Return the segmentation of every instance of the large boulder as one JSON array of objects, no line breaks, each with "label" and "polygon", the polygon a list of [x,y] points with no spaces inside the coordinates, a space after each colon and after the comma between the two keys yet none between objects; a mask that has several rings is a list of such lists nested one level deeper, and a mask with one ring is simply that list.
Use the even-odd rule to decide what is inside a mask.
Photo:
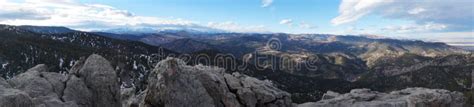
[{"label": "large boulder", "polygon": [[136,98],[144,97],[144,101],[138,102],[130,105],[153,106],[178,107],[194,106],[217,107],[227,107],[225,106],[236,107],[246,106],[253,107],[257,106],[260,107],[288,107],[292,106],[289,93],[280,90],[274,87],[272,83],[268,81],[263,81],[250,77],[236,73],[234,74],[228,74],[224,72],[225,70],[221,68],[204,66],[200,65],[194,66],[188,66],[181,60],[174,58],[167,58],[157,64],[156,68],[149,74],[147,88],[144,92],[144,95]]},{"label": "large boulder", "polygon": [[353,89],[350,93],[342,94],[331,92],[326,93],[321,101],[315,102],[310,102],[298,105],[300,107],[461,107],[466,106],[464,97],[462,93],[456,92],[451,92],[447,90],[437,89],[415,88],[409,88],[402,90],[398,91],[394,91],[390,93],[382,93],[374,91],[367,89]]},{"label": "large boulder", "polygon": [[82,66],[76,74],[79,78],[80,76],[84,82],[90,90],[92,94],[92,98],[91,99],[93,106],[98,107],[116,107],[121,105],[120,100],[120,87],[119,80],[117,76],[116,72],[111,65],[110,62],[101,56],[94,54],[90,56],[89,56]]},{"label": "large boulder", "polygon": [[120,87],[119,80],[117,76],[116,72],[111,65],[110,62],[101,56],[94,54],[85,59],[81,59],[73,66],[69,72],[70,74],[66,82],[64,89],[62,98],[64,101],[75,102],[78,106],[89,107],[116,107],[121,106],[120,93]]},{"label": "large boulder", "polygon": [[94,54],[85,59],[81,59],[69,70],[70,74],[67,78],[62,97],[63,101],[74,102],[79,106],[86,107],[117,107],[121,106],[120,93],[120,87],[119,80],[117,76],[116,72],[111,65],[110,62],[101,56]]}]

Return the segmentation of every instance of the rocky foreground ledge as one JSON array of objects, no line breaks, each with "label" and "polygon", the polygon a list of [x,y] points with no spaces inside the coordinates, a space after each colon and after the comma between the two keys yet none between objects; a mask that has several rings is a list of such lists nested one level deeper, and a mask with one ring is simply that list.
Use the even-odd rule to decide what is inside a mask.
[{"label": "rocky foreground ledge", "polygon": [[181,60],[174,58],[167,58],[159,63],[149,76],[148,81],[147,89],[139,95],[129,97],[127,102],[124,98],[124,106],[130,105],[144,107],[148,106],[155,107],[187,107],[191,106],[196,107],[265,107],[290,107],[292,105],[289,93],[279,90],[269,81],[262,81],[255,78],[239,74],[240,73],[227,74],[224,69],[199,65],[195,66],[188,66]]},{"label": "rocky foreground ledge", "polygon": [[47,65],[38,65],[17,76],[7,80],[0,78],[0,107],[121,107],[191,107],[291,107],[295,106],[306,107],[460,107],[465,106],[463,94],[456,92],[450,92],[446,90],[429,89],[421,88],[410,88],[403,90],[390,93],[383,93],[372,91],[365,89],[356,89],[346,94],[341,94],[333,92],[328,92],[323,96],[323,100],[316,102],[311,102],[298,105],[291,102],[290,94],[279,89],[274,86],[271,81],[258,79],[237,73],[230,74],[226,73],[224,69],[199,65],[195,66],[189,66],[179,59],[169,58],[158,63],[156,67],[150,74],[147,81],[147,88],[143,91],[138,92],[132,88],[128,88],[120,89],[119,78],[110,63],[104,58],[98,55],[91,55],[86,60],[77,62],[71,70],[65,75],[48,71]]},{"label": "rocky foreground ledge", "polygon": [[403,90],[390,92],[391,93],[381,93],[376,91],[372,91],[368,89],[355,89],[348,93],[344,94],[340,94],[335,92],[329,91],[323,95],[323,100],[316,102],[311,102],[298,105],[298,107],[462,107],[466,106],[464,97],[462,93],[458,92],[452,92],[445,90],[437,89],[415,88],[408,88]]}]

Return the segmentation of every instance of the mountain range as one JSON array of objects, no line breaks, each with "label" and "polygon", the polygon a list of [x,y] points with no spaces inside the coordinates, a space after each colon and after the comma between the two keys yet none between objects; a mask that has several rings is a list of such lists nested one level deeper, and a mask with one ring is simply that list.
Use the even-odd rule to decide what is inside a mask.
[{"label": "mountain range", "polygon": [[[81,57],[93,54],[99,54],[110,60],[120,79],[122,87],[135,87],[142,90],[146,85],[146,79],[156,63],[170,56],[179,57],[183,55],[189,65],[206,65],[224,67],[228,73],[237,72],[260,79],[267,79],[271,81],[279,88],[290,93],[292,98],[293,102],[300,103],[320,100],[325,92],[330,90],[342,93],[346,93],[355,88],[369,88],[373,90],[384,92],[403,89],[409,87],[416,87],[437,88],[463,92],[469,103],[473,103],[474,54],[464,49],[437,42],[427,42],[415,40],[402,40],[382,38],[373,38],[362,36],[322,34],[299,34],[271,33],[266,34],[250,33],[205,32],[183,30],[169,30],[157,32],[153,29],[149,32],[140,31],[127,33],[127,29],[119,29],[107,31],[93,32],[78,31],[63,27],[23,26],[0,25],[0,75],[5,78],[11,78],[38,64],[47,64],[51,70],[66,74]],[[231,64],[222,64],[218,62],[219,55],[231,55]],[[210,57],[209,61],[199,60],[203,55]],[[245,66],[245,69],[233,69],[235,66]]]}]

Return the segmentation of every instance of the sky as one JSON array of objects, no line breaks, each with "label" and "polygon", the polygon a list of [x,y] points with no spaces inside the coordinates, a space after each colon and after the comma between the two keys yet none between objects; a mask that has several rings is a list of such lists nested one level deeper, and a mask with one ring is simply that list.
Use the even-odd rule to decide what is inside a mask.
[{"label": "sky", "polygon": [[234,32],[253,33],[287,33],[300,34],[305,33],[351,35],[373,35],[392,38],[409,39],[419,39],[427,41],[456,42],[473,42],[474,47],[474,1],[469,0],[352,0],[0,0],[0,24],[21,25],[62,26],[85,31],[121,28],[146,28],[175,27],[202,29],[216,29]]}]

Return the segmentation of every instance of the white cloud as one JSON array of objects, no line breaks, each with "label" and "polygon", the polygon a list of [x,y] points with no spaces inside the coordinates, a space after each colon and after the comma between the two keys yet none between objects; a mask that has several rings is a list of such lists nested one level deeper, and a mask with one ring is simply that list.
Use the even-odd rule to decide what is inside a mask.
[{"label": "white cloud", "polygon": [[427,23],[427,24],[420,25],[416,24],[406,25],[388,26],[382,29],[383,30],[394,32],[401,33],[409,33],[416,32],[433,31],[437,31],[442,30],[446,28],[447,28],[447,26],[442,24],[431,23]]},{"label": "white cloud", "polygon": [[426,9],[418,7],[416,8],[415,8],[411,10],[408,11],[409,14],[413,14],[414,15],[418,14],[422,12],[425,12],[426,10]]},{"label": "white cloud", "polygon": [[266,26],[260,25],[255,26],[247,25],[241,25],[234,22],[229,21],[227,22],[220,22],[222,23],[216,22],[209,22],[207,26],[207,27],[219,29],[230,31],[237,32],[244,32],[261,33],[265,33],[270,32],[264,27]]},{"label": "white cloud", "polygon": [[57,26],[64,26],[76,29],[89,31],[92,30],[99,30],[129,27],[144,28],[142,27],[161,28],[175,28],[200,30],[204,29],[215,30],[217,29],[228,30],[237,32],[254,31],[262,30],[263,26],[244,26],[233,23],[217,23],[206,25],[202,25],[198,22],[176,18],[163,18],[143,16],[136,15],[126,10],[122,10],[111,6],[99,4],[85,4],[79,3],[74,0],[26,0],[22,2],[16,2],[5,0],[0,0],[0,24],[21,25]]},{"label": "white cloud", "polygon": [[265,8],[266,7],[272,6],[271,5],[273,2],[273,0],[261,0],[262,5],[260,6]]},{"label": "white cloud", "polygon": [[296,25],[295,26],[302,29],[313,29],[317,28],[317,27],[309,23],[307,23],[303,21],[299,23],[295,24],[293,23],[295,22],[291,19],[284,19],[282,20],[278,23],[282,25],[286,25],[291,28],[295,27],[292,25]]},{"label": "white cloud", "polygon": [[339,11],[340,15],[330,21],[335,25],[338,25],[355,21],[363,16],[372,12],[375,8],[379,7],[384,4],[389,2],[391,1],[375,0],[343,0],[339,7]]},{"label": "white cloud", "polygon": [[175,25],[190,26],[194,25],[194,22],[181,19],[169,19],[152,17],[142,16],[137,16],[125,10],[121,10],[110,6],[98,4],[83,4],[77,3],[71,0],[27,0],[23,2],[18,3],[6,1],[1,1],[0,7],[0,23],[6,24],[19,25],[32,25],[55,26],[65,26],[79,29],[84,28],[88,28],[88,29],[96,27],[101,28],[116,26],[129,26],[152,25]]},{"label": "white cloud", "polygon": [[284,19],[280,21],[279,24],[286,25],[290,27],[293,25],[293,20],[291,19]]},{"label": "white cloud", "polygon": [[468,0],[444,1],[446,0],[423,0],[419,1],[409,0],[343,0],[339,7],[339,11],[340,15],[334,18],[331,22],[332,24],[337,25],[353,22],[368,14],[373,14],[381,16],[385,18],[398,19],[409,20],[413,21],[418,24],[436,23],[445,25],[450,27],[449,30],[470,30],[474,29],[472,25],[474,22],[474,6],[472,6],[474,1]]},{"label": "white cloud", "polygon": [[346,28],[338,33],[336,34],[347,35],[378,35],[379,33],[376,28],[370,27],[364,28],[360,28],[356,26],[350,26]]},{"label": "white cloud", "polygon": [[471,46],[473,42],[474,44],[474,33],[472,32],[423,32],[421,33],[418,32],[414,33],[398,33],[391,36],[395,36],[396,34],[396,38],[415,39],[427,41],[436,42],[442,42],[452,45],[450,44],[461,45],[467,45],[465,44],[457,44],[460,43],[471,43]]},{"label": "white cloud", "polygon": [[429,33],[418,33],[419,36],[420,34],[420,38],[424,38],[427,40],[435,41],[440,42],[445,42],[449,43],[456,42],[467,42],[474,43],[474,32],[437,32],[433,33],[431,32]]},{"label": "white cloud", "polygon": [[303,21],[303,23],[302,21],[299,25],[300,28],[307,29],[314,29],[318,27],[311,24],[307,23]]}]

